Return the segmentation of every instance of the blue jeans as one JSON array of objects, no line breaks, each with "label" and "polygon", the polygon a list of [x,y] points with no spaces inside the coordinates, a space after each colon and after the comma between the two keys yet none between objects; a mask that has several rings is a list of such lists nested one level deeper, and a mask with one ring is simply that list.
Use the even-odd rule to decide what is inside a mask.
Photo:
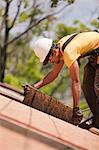
[{"label": "blue jeans", "polygon": [[94,124],[99,127],[99,64],[96,63],[97,57],[93,58],[91,57],[90,56],[89,61],[84,68],[84,74],[82,87],[84,95],[88,104],[90,109],[92,112],[94,116]]}]

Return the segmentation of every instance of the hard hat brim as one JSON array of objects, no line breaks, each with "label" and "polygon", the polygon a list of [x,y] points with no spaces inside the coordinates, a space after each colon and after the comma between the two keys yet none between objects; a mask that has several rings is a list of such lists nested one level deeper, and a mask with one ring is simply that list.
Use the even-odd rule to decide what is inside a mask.
[{"label": "hard hat brim", "polygon": [[56,47],[56,46],[53,42],[49,52],[46,57],[44,61],[43,60],[43,65],[46,65],[48,63],[50,55],[51,55],[51,51],[52,52],[54,47]]},{"label": "hard hat brim", "polygon": [[46,65],[48,63],[51,52],[51,48],[45,59],[43,62],[43,65]]}]

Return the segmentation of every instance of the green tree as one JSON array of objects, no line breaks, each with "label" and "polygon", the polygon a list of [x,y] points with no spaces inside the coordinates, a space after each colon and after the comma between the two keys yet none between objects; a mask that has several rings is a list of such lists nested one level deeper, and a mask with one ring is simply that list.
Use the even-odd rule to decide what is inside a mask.
[{"label": "green tree", "polygon": [[[49,13],[47,15],[44,9],[43,10],[41,5],[45,3],[42,2],[40,5],[40,1],[30,0],[17,0],[16,3],[15,4],[17,8],[16,12],[13,18],[9,13],[11,10],[11,5],[14,5],[11,3],[13,3],[16,1],[12,0],[4,0],[3,2],[2,0],[2,5],[0,7],[0,29],[2,37],[1,39],[2,39],[0,43],[0,81],[3,82],[5,75],[6,64],[7,58],[7,54],[8,46],[17,40],[21,37],[23,36],[32,29],[37,28],[37,24],[38,25],[45,20],[49,19],[52,16],[58,13],[59,12]],[[19,34],[13,37],[11,35],[11,30],[17,25],[24,22],[28,24],[23,32],[19,32]]]},{"label": "green tree", "polygon": [[95,19],[94,19],[91,21],[91,25],[95,27],[95,28],[99,30],[99,20]]}]

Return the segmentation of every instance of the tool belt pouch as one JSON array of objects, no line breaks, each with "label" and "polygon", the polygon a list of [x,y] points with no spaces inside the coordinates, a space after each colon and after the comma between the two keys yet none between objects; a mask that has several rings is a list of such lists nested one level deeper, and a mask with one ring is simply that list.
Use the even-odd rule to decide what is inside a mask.
[{"label": "tool belt pouch", "polygon": [[92,55],[90,55],[88,59],[89,59],[89,63],[94,67],[99,66],[99,48],[97,52],[96,50]]},{"label": "tool belt pouch", "polygon": [[78,59],[79,60],[81,58],[88,57],[89,61],[89,62],[93,67],[97,65],[99,65],[99,48],[98,48],[94,50],[81,55]]}]

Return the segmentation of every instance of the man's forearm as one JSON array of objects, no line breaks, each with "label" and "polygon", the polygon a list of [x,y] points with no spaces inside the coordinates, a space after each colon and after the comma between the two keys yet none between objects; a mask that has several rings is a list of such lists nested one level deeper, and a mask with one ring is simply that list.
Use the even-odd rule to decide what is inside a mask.
[{"label": "man's forearm", "polygon": [[50,72],[44,77],[45,78],[35,84],[34,83],[34,87],[38,89],[52,82],[57,76],[54,75]]},{"label": "man's forearm", "polygon": [[50,83],[57,78],[58,75],[60,71],[63,66],[64,62],[63,61],[59,63],[54,65],[54,66],[51,72],[48,73],[44,78],[45,79],[43,79],[34,85],[34,87],[38,88],[38,89]]},{"label": "man's forearm", "polygon": [[73,102],[73,107],[79,107],[80,101],[81,90],[80,81],[79,82],[73,81],[72,82],[72,88]]},{"label": "man's forearm", "polygon": [[43,80],[42,80],[38,82],[33,85],[34,87],[38,89],[42,87],[43,87]]}]

